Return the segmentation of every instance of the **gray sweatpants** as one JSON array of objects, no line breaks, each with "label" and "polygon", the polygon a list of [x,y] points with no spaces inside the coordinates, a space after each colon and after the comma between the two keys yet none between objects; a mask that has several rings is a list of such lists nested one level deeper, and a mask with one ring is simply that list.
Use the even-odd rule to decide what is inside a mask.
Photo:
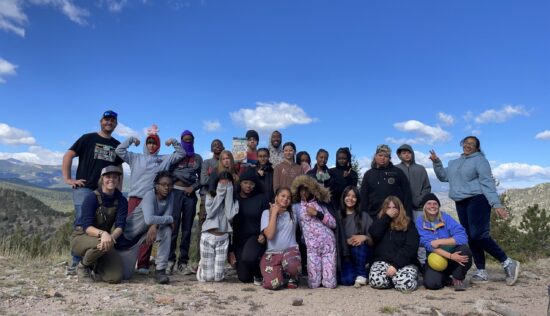
[{"label": "gray sweatpants", "polygon": [[[156,266],[156,270],[166,270],[168,263],[168,258],[170,251],[172,228],[170,224],[166,225],[161,225],[157,231],[156,242],[160,243],[157,249]],[[124,250],[117,250],[118,253],[122,261],[122,277],[126,280],[131,278],[134,272],[140,246],[145,243],[147,234],[145,233],[135,245],[128,249]]]}]

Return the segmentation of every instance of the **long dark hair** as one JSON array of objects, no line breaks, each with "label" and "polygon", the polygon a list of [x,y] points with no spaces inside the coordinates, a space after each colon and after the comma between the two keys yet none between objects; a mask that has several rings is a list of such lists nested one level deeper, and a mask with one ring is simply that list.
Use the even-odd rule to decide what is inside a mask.
[{"label": "long dark hair", "polygon": [[347,217],[347,207],[344,200],[347,194],[351,191],[353,191],[356,197],[356,203],[354,207],[354,219],[356,231],[358,233],[362,233],[363,222],[362,219],[362,213],[359,208],[360,202],[360,193],[356,186],[349,185],[345,188],[342,194],[340,201],[340,212],[343,219]]}]

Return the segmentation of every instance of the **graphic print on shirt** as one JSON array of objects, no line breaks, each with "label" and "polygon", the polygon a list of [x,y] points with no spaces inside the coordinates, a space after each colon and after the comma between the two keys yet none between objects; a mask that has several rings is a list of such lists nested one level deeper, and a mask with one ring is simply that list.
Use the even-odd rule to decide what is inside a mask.
[{"label": "graphic print on shirt", "polygon": [[94,159],[104,160],[105,161],[114,162],[116,158],[115,147],[110,146],[108,145],[96,143],[95,145],[94,152]]}]

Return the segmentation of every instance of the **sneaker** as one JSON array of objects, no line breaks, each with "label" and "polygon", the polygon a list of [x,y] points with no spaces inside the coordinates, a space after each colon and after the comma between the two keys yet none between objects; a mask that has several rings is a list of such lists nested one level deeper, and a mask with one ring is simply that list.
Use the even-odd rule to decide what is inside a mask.
[{"label": "sneaker", "polygon": [[482,284],[483,283],[487,283],[488,281],[488,275],[484,269],[480,269],[476,271],[476,272],[471,278],[471,282],[474,283]]},{"label": "sneaker", "polygon": [[359,287],[364,286],[367,284],[367,278],[363,276],[357,276],[355,280],[354,288],[355,287]]},{"label": "sneaker", "polygon": [[464,291],[466,290],[466,286],[462,280],[454,279],[454,277],[452,283],[455,291]]},{"label": "sneaker", "polygon": [[155,270],[155,281],[159,284],[168,284],[169,282],[169,278],[166,274],[165,269],[161,269],[163,270]]},{"label": "sneaker", "polygon": [[166,270],[166,274],[168,275],[172,275],[174,271],[175,263],[174,261],[168,261],[168,264]]},{"label": "sneaker", "polygon": [[183,275],[191,275],[196,274],[197,271],[195,270],[191,267],[185,263],[180,263],[177,268],[180,274],[181,273]]},{"label": "sneaker", "polygon": [[262,286],[263,284],[263,278],[261,277],[254,277],[253,284],[257,286]]},{"label": "sneaker", "polygon": [[292,279],[292,278],[288,280],[287,287],[289,289],[297,289],[298,287],[298,281],[294,279]]},{"label": "sneaker", "polygon": [[511,286],[515,284],[517,280],[520,273],[520,262],[517,261],[512,259],[509,259],[509,263],[504,267],[504,271],[506,276],[506,285]]},{"label": "sneaker", "polygon": [[67,267],[66,274],[66,275],[70,276],[71,275],[77,275],[77,269],[79,265],[79,262],[74,262],[74,261]]},{"label": "sneaker", "polygon": [[143,275],[148,275],[149,273],[149,269],[147,268],[139,268],[137,271],[138,274]]}]

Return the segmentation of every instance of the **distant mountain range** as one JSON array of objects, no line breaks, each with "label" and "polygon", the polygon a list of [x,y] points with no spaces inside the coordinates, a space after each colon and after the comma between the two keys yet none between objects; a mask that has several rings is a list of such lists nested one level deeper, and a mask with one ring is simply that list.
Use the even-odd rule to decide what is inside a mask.
[{"label": "distant mountain range", "polygon": [[[50,166],[27,163],[14,159],[8,159],[6,160],[0,160],[0,188],[7,188],[25,192],[28,195],[41,201],[51,209],[65,213],[73,211],[71,189],[63,182],[61,171],[61,166]],[[509,189],[503,193],[503,197],[509,208],[512,211],[516,218],[515,222],[519,221],[528,206],[538,204],[540,208],[544,208],[550,211],[550,183],[543,183],[527,189]],[[442,210],[446,211],[456,217],[456,211],[454,202],[448,196],[448,185],[437,182],[432,184],[432,190],[436,193],[442,204]],[[127,192],[129,188],[129,182],[127,177],[125,177],[123,191]],[[76,169],[77,168],[73,168],[73,173]]]}]

